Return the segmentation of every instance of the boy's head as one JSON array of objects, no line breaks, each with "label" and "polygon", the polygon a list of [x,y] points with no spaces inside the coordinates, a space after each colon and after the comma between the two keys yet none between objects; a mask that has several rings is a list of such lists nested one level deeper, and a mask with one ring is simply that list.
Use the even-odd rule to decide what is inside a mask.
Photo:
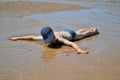
[{"label": "boy's head", "polygon": [[52,29],[48,26],[41,29],[41,34],[43,38],[43,40],[45,44],[50,43],[54,38],[54,33]]}]

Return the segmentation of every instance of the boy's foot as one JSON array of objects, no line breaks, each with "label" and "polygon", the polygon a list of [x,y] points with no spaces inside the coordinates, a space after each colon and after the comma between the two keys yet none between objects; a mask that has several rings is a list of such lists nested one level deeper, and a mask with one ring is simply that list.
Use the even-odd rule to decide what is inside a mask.
[{"label": "boy's foot", "polygon": [[93,28],[89,28],[97,34],[99,33],[97,29],[98,28],[91,27]]}]

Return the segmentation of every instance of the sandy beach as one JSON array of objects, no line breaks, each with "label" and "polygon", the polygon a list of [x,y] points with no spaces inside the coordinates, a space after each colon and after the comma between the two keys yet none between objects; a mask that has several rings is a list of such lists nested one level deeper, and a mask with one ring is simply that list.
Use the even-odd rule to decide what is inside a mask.
[{"label": "sandy beach", "polygon": [[[17,2],[12,1],[0,2],[0,80],[120,80],[120,42],[119,44],[120,37],[120,13],[119,15],[120,9],[120,1],[118,0],[111,1],[97,0],[92,1],[86,0],[87,1],[81,0],[82,1],[76,0],[67,0],[63,2],[59,0],[57,1],[53,0],[50,2],[49,0],[41,1],[36,1],[36,2],[31,0],[31,2],[25,1],[26,2],[15,1]],[[61,48],[49,48],[44,44],[40,42],[32,41],[13,41],[7,40],[12,36],[26,35],[31,34],[36,35],[40,35],[40,30],[45,26],[51,26],[55,31],[59,31],[68,28],[75,30],[86,28],[95,27],[99,30],[100,34],[80,40],[75,42],[83,49],[89,50],[89,54],[85,55],[83,54],[77,54],[75,50],[70,47],[64,46],[59,47]]]}]

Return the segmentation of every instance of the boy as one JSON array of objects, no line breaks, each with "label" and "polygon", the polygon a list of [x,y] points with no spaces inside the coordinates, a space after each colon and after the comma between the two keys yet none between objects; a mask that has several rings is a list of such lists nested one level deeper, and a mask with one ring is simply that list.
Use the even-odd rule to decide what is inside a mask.
[{"label": "boy", "polygon": [[53,29],[47,26],[47,27],[42,28],[41,31],[41,36],[35,36],[31,35],[25,36],[12,37],[9,39],[13,41],[20,40],[31,40],[29,39],[36,40],[41,40],[42,41],[46,44],[51,44],[51,45],[55,43],[60,42],[66,45],[73,47],[78,53],[79,54],[88,54],[88,51],[86,51],[80,48],[79,47],[76,43],[72,42],[74,40],[79,40],[89,36],[91,36],[99,33],[97,29],[95,28],[86,29],[82,29],[77,31],[69,30],[71,29],[66,29],[62,31],[58,32],[54,32]]}]

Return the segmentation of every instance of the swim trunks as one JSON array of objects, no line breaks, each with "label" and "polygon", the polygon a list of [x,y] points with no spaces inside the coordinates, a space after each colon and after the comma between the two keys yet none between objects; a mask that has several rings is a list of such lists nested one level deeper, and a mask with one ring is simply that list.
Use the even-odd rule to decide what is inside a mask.
[{"label": "swim trunks", "polygon": [[70,29],[64,29],[63,31],[70,33],[72,37],[72,40],[74,40],[76,35],[75,31],[74,31]]}]

